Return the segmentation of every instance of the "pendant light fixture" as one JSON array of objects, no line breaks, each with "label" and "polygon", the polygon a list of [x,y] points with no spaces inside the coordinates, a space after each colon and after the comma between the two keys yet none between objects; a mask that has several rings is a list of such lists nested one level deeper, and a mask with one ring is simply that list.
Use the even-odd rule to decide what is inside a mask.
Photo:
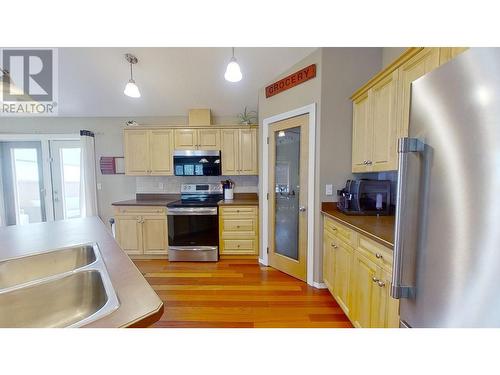
[{"label": "pendant light fixture", "polygon": [[124,90],[124,94],[128,96],[133,98],[137,98],[141,97],[141,95],[139,89],[136,84],[133,78],[133,70],[132,66],[138,62],[138,58],[131,54],[126,53],[125,58],[129,63],[130,65],[130,79],[126,86]]},{"label": "pendant light fixture", "polygon": [[227,81],[232,82],[237,82],[241,80],[242,79],[242,75],[240,67],[234,55],[234,47],[232,47],[232,57],[230,61],[227,66],[226,71],[224,76]]}]

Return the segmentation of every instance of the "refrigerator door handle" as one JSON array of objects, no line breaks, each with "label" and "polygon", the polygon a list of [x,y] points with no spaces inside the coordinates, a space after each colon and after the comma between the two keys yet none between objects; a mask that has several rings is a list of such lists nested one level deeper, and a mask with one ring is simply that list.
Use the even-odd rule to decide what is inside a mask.
[{"label": "refrigerator door handle", "polygon": [[424,143],[418,139],[405,137],[399,139],[398,146],[398,152],[399,156],[398,165],[398,172],[396,208],[395,239],[395,243],[393,257],[393,268],[391,292],[391,296],[396,299],[407,298],[413,298],[415,290],[414,286],[403,285],[402,278],[403,267],[404,243],[402,239],[405,222],[405,215],[402,211],[406,202],[406,194],[407,188],[406,183],[408,170],[407,165],[408,163],[409,153],[420,152],[424,151]]}]

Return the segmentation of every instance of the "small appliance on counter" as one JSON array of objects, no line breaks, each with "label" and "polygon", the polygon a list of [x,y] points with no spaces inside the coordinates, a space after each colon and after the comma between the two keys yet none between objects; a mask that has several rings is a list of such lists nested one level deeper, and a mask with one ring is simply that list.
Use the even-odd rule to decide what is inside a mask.
[{"label": "small appliance on counter", "polygon": [[337,207],[341,211],[349,215],[391,215],[391,181],[387,180],[376,180],[362,179],[360,180],[347,180],[346,185],[343,189],[337,191],[338,197]]},{"label": "small appliance on counter", "polygon": [[230,180],[221,181],[221,182],[223,190],[224,199],[227,200],[233,200],[234,196],[234,182],[231,180]]}]

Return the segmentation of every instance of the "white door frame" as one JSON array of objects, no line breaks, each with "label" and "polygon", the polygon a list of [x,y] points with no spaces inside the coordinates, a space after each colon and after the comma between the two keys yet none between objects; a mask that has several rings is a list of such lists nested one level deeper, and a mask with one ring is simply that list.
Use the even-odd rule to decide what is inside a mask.
[{"label": "white door frame", "polygon": [[269,135],[269,127],[272,123],[305,114],[309,114],[309,143],[308,178],[307,221],[307,275],[306,280],[309,285],[314,286],[313,276],[314,264],[314,233],[315,211],[314,192],[316,155],[315,151],[316,139],[316,102],[308,105],[264,119],[262,129],[262,150],[261,154],[262,166],[262,170],[260,174],[260,183],[262,187],[263,196],[260,197],[262,210],[261,247],[259,262],[264,265],[269,265],[267,249],[269,247],[268,240],[269,233],[268,228],[268,217],[269,205],[266,197],[268,192],[269,182],[268,148],[267,139]]}]

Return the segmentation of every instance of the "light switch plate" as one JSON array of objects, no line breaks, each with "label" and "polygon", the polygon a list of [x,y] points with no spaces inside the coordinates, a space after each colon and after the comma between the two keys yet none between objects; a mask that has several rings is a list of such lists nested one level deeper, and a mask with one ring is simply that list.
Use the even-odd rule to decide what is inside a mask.
[{"label": "light switch plate", "polygon": [[328,197],[329,196],[333,195],[333,185],[331,184],[326,184],[325,187],[325,193]]},{"label": "light switch plate", "polygon": [[102,184],[100,183],[95,184],[97,185],[97,190],[102,190]]}]

